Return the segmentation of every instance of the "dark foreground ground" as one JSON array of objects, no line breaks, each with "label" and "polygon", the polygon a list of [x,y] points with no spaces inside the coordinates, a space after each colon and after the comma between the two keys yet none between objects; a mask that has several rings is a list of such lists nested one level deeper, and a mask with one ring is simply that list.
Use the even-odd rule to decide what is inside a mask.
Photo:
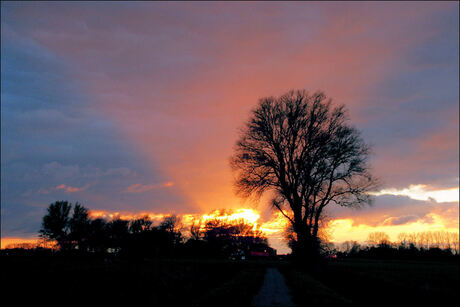
[{"label": "dark foreground ground", "polygon": [[433,262],[386,260],[349,259],[330,261],[321,271],[309,274],[288,268],[281,269],[285,276],[294,298],[294,302],[301,306],[445,306],[459,302],[460,274],[460,262]]},{"label": "dark foreground ground", "polygon": [[166,260],[124,261],[114,260],[109,262],[98,259],[83,259],[56,257],[21,257],[1,256],[1,277],[2,299],[24,304],[53,303],[61,305],[73,305],[132,306],[141,304],[145,306],[250,306],[252,300],[262,286],[266,267],[275,267],[282,273],[290,290],[294,303],[300,306],[369,306],[400,305],[413,306],[430,304],[439,306],[459,302],[460,270],[460,262],[385,261],[353,259],[354,260],[333,260],[312,274],[296,269],[286,262],[268,261],[182,260]]}]

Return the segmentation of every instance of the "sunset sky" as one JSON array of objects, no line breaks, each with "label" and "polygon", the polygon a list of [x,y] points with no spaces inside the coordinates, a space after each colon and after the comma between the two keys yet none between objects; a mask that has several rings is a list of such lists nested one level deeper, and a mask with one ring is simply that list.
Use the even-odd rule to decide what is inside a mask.
[{"label": "sunset sky", "polygon": [[[385,231],[395,238],[398,232],[445,230],[459,232],[459,2],[323,2],[183,2],[78,2],[1,2],[1,215],[2,241],[35,238],[48,205],[57,200],[78,201],[92,210],[109,214],[117,212],[129,215],[148,213],[160,215],[171,213],[199,216],[215,209],[251,209],[259,215],[258,223],[272,226],[277,220],[263,199],[258,204],[235,197],[229,160],[240,128],[260,97],[280,95],[291,89],[321,90],[336,103],[347,105],[352,122],[373,147],[371,163],[374,173],[382,182],[381,191],[376,192],[374,206],[358,210],[329,207],[332,241],[365,240],[369,231]],[[275,247],[282,251],[285,245],[272,234]]]}]

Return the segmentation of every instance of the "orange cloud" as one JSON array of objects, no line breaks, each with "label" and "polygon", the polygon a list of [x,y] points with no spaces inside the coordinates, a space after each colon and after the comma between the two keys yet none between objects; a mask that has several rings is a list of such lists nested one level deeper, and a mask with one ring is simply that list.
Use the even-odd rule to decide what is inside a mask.
[{"label": "orange cloud", "polygon": [[406,221],[406,223],[396,224],[390,222],[375,226],[371,226],[364,224],[356,224],[352,218],[332,220],[327,227],[330,234],[332,242],[341,242],[350,240],[363,242],[367,240],[368,235],[373,232],[386,232],[390,237],[390,241],[396,241],[398,234],[404,232],[409,233],[431,231],[445,231],[455,233],[459,233],[458,222],[456,227],[451,227],[447,222],[444,217],[431,212],[429,215],[430,219],[421,219]]},{"label": "orange cloud", "polygon": [[70,193],[82,191],[83,190],[87,188],[85,187],[81,188],[75,187],[67,186],[64,184],[63,184],[56,186],[55,190],[63,190]]},{"label": "orange cloud", "polygon": [[135,213],[129,212],[121,212],[115,211],[115,212],[104,210],[90,210],[89,215],[90,217],[95,218],[101,218],[109,220],[116,219],[120,218],[118,219],[130,220],[139,218],[147,216],[154,222],[162,221],[161,220],[165,217],[169,215],[167,214],[158,213],[150,212],[139,212]]},{"label": "orange cloud", "polygon": [[145,192],[158,188],[166,188],[174,186],[174,182],[165,182],[167,183],[155,184],[145,185],[139,184],[135,184],[131,185],[126,188],[125,193],[141,193]]}]

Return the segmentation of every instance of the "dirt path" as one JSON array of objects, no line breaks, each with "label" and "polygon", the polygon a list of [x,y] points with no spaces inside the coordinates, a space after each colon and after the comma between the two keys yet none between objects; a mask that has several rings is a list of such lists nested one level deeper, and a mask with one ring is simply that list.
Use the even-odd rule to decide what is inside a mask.
[{"label": "dirt path", "polygon": [[258,294],[253,298],[251,307],[293,307],[297,306],[293,303],[289,290],[286,284],[284,278],[281,274],[278,269],[274,268],[268,268],[266,271],[263,285]]}]

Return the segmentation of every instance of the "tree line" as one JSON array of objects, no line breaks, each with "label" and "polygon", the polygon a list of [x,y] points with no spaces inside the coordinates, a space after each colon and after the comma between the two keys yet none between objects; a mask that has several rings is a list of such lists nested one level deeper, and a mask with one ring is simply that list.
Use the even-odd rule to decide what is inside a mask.
[{"label": "tree line", "polygon": [[200,257],[237,258],[251,257],[261,251],[270,255],[275,255],[275,251],[268,244],[267,238],[251,224],[241,220],[231,223],[222,219],[215,218],[210,220],[195,222],[187,229],[182,222],[180,217],[173,215],[165,216],[156,226],[148,216],[132,219],[122,219],[118,217],[111,220],[107,220],[103,218],[92,218],[88,209],[79,203],[73,205],[67,201],[57,201],[49,205],[46,215],[43,217],[42,226],[39,232],[41,238],[48,242],[55,242],[59,251],[64,252],[102,254],[110,254],[125,257]]},{"label": "tree line", "polygon": [[326,244],[324,249],[326,253],[337,255],[339,257],[372,258],[415,259],[427,260],[456,259],[460,256],[459,245],[459,234],[445,231],[426,231],[422,232],[417,232],[409,233],[403,232],[398,234],[397,241],[391,242],[389,235],[384,232],[373,232],[369,234],[366,242],[362,243],[355,241],[346,241],[338,245]]}]

